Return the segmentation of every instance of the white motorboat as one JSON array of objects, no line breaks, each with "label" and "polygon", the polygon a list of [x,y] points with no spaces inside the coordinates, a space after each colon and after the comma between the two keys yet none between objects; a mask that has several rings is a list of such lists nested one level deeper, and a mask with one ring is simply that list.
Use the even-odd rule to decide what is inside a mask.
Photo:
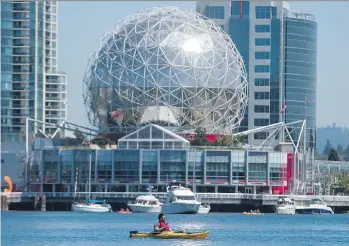
[{"label": "white motorboat", "polygon": [[[91,168],[92,156],[90,153],[89,172],[89,187],[88,198],[87,202],[81,202],[83,203],[78,202],[74,202],[72,205],[71,210],[75,212],[93,212],[97,213],[106,212],[112,212],[112,209],[110,205],[105,203],[105,201],[97,200],[92,200],[90,199],[91,187]],[[77,185],[78,169],[76,171],[75,185],[74,198],[75,199],[76,197]]]},{"label": "white motorboat", "polygon": [[278,201],[278,203],[276,209],[276,213],[279,215],[294,215],[296,212],[296,207],[295,202],[293,199],[286,197],[281,197]]},{"label": "white motorboat", "polygon": [[209,213],[209,212],[211,208],[209,204],[201,204],[199,210],[198,209],[198,214],[205,214]]},{"label": "white motorboat", "polygon": [[134,203],[130,203],[127,205],[131,210],[132,212],[149,213],[160,213],[161,211],[161,207],[162,203],[156,198],[152,195],[150,194],[148,195],[142,195],[137,197]]},{"label": "white motorboat", "polygon": [[326,204],[322,199],[318,198],[314,198],[313,200],[312,198],[308,205],[302,206],[296,206],[296,213],[303,214],[334,214],[333,210],[329,207]]},{"label": "white motorboat", "polygon": [[72,204],[72,211],[77,212],[90,212],[99,213],[108,212],[112,212],[111,207],[111,206],[107,204],[89,203],[74,203],[76,204]]},{"label": "white motorboat", "polygon": [[165,203],[162,206],[161,212],[167,214],[194,214],[198,213],[201,203],[197,201],[195,196],[193,192],[188,188],[183,187],[179,185],[180,186],[171,186],[167,194],[167,198]]}]

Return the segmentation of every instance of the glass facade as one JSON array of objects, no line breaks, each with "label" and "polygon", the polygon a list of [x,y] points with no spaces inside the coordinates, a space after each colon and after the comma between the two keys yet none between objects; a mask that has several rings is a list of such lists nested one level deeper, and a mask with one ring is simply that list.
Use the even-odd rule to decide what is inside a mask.
[{"label": "glass facade", "polygon": [[78,173],[78,191],[83,192],[88,190],[89,164],[91,154],[91,178],[92,190],[101,192],[105,189],[111,191],[126,191],[126,185],[129,191],[140,191],[149,185],[161,187],[175,180],[187,185],[192,188],[194,181],[198,191],[211,189],[203,189],[199,187],[206,187],[219,186],[223,187],[234,186],[286,186],[284,180],[287,164],[287,153],[275,152],[266,152],[235,150],[151,150],[147,149],[137,150],[124,150],[120,149],[112,150],[70,149],[49,149],[33,151],[34,156],[30,170],[30,179],[32,191],[38,191],[41,183],[48,192],[54,190],[46,188],[55,184],[57,192],[59,186],[70,187],[64,191],[73,191],[76,175]]},{"label": "glass facade", "polygon": [[208,6],[206,9],[206,16],[211,19],[224,19],[224,7],[222,6]]},{"label": "glass facade", "polygon": [[[231,1],[231,16],[225,16],[225,20],[229,23],[229,34],[241,55],[245,64],[249,83],[254,82],[254,86],[249,87],[249,95],[257,100],[269,100],[264,102],[269,104],[269,109],[267,110],[256,105],[261,103],[250,100],[248,107],[258,106],[252,110],[246,111],[245,116],[240,126],[240,131],[250,130],[257,126],[251,123],[260,116],[254,113],[264,113],[269,115],[269,123],[273,124],[283,121],[289,122],[307,119],[307,147],[315,147],[316,115],[316,63],[317,25],[312,15],[292,10],[280,3],[254,3],[246,1]],[[207,4],[198,2],[197,5],[202,14],[206,13],[200,10],[207,8]],[[279,114],[284,100],[286,100],[287,108],[284,114]],[[298,138],[299,130],[293,133],[294,140]],[[258,140],[264,140],[260,137],[267,134],[257,134]],[[250,49],[254,53],[253,58],[249,53]],[[248,71],[249,67],[255,71]],[[280,138],[277,134],[276,139]],[[253,140],[249,137],[248,141]],[[261,143],[258,141],[253,144]],[[219,3],[211,3],[217,5]]]},{"label": "glass facade", "polygon": [[[250,50],[249,47],[250,43],[249,41],[250,33],[249,24],[250,26],[249,11],[249,1],[242,1],[242,3],[238,2],[232,2],[232,15],[229,21],[229,35],[232,40],[238,49],[239,52],[242,57],[245,67],[247,74],[247,81],[249,81],[249,54]],[[248,130],[248,104],[245,112],[244,117],[239,127],[239,131],[244,131]]]},{"label": "glass facade", "polygon": [[[316,73],[317,65],[317,23],[312,21],[290,18],[286,18],[285,25],[285,96],[287,105],[286,122],[290,122],[298,120],[302,120],[306,119],[307,129],[307,146],[311,147],[315,147],[316,139],[315,140],[316,124],[316,85],[317,77]],[[295,129],[293,137],[298,138],[299,129]]]},{"label": "glass facade", "polygon": [[[56,50],[57,40],[57,3],[54,1],[1,1],[1,112],[1,140],[3,143],[12,142],[23,142],[25,139],[25,118],[29,117],[36,120],[45,121],[49,116],[45,115],[45,100],[48,100],[45,94],[45,74],[56,73],[57,65],[57,54]],[[39,125],[35,126],[31,124],[29,130],[36,133],[38,128],[47,133],[44,126]],[[66,111],[65,105],[62,110]]]}]

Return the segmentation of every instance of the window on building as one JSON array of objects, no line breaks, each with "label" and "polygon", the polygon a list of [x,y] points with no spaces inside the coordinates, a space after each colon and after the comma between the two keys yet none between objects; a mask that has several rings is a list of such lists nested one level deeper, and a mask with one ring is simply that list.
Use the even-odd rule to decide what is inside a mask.
[{"label": "window on building", "polygon": [[254,108],[254,112],[257,113],[269,113],[269,105],[255,105]]},{"label": "window on building", "polygon": [[256,19],[270,19],[271,17],[271,7],[269,6],[256,6]]},{"label": "window on building", "polygon": [[269,99],[270,95],[269,96],[269,92],[255,92],[255,100],[262,100]]},{"label": "window on building", "polygon": [[254,120],[254,125],[257,126],[265,126],[269,125],[269,119],[257,118],[255,119]]},{"label": "window on building", "polygon": [[270,66],[268,65],[256,65],[255,68],[255,72],[258,73],[268,73],[270,70]]},{"label": "window on building", "polygon": [[269,78],[256,78],[255,81],[255,86],[269,86],[270,82]]},{"label": "window on building", "polygon": [[255,59],[270,59],[270,52],[255,52]]},{"label": "window on building", "polygon": [[254,139],[258,140],[259,139],[266,139],[268,137],[269,133],[267,132],[258,132],[260,133],[255,133],[254,135]]},{"label": "window on building", "polygon": [[270,38],[256,38],[255,41],[255,45],[258,46],[270,46]]},{"label": "window on building", "polygon": [[271,28],[270,25],[256,25],[255,28],[255,32],[258,33],[270,33]]},{"label": "window on building", "polygon": [[207,6],[206,9],[206,14],[205,14],[208,18],[213,19],[224,19],[224,7],[222,6]]},{"label": "window on building", "polygon": [[272,15],[273,20],[275,18],[277,18],[277,8],[275,7],[271,7]]}]

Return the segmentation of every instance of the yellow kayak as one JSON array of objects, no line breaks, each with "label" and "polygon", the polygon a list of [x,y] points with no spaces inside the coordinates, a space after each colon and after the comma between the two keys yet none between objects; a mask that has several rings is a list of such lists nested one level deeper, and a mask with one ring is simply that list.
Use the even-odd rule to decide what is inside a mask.
[{"label": "yellow kayak", "polygon": [[166,232],[158,233],[154,232],[150,233],[146,233],[134,231],[131,231],[130,233],[130,237],[133,238],[146,238],[165,239],[204,239],[208,236],[209,232],[192,233],[172,232]]}]

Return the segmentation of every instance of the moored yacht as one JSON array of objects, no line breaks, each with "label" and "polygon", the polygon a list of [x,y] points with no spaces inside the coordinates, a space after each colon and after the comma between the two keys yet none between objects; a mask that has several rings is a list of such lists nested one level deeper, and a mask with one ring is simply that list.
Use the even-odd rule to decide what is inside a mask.
[{"label": "moored yacht", "polygon": [[129,203],[128,206],[131,210],[132,212],[149,213],[160,213],[161,211],[161,205],[162,205],[157,198],[150,194],[148,195],[142,195],[137,197],[134,203]]},{"label": "moored yacht", "polygon": [[294,215],[296,211],[296,207],[295,202],[293,199],[286,197],[281,197],[278,201],[278,203],[276,209],[276,213],[279,215]]},{"label": "moored yacht", "polygon": [[167,198],[165,203],[162,206],[161,212],[167,214],[194,214],[198,213],[201,203],[197,201],[197,200],[194,193],[188,188],[183,187],[179,185],[180,186],[171,186],[167,194]]},{"label": "moored yacht", "polygon": [[72,211],[77,212],[91,212],[95,213],[112,212],[112,209],[110,205],[105,203],[104,201],[98,200],[94,200],[88,199],[88,202],[86,203],[73,203],[72,206]]},{"label": "moored yacht", "polygon": [[334,213],[332,209],[326,205],[326,204],[322,199],[318,198],[313,198],[315,199],[311,199],[310,203],[304,206],[296,206],[296,212],[300,214],[332,214]]}]

